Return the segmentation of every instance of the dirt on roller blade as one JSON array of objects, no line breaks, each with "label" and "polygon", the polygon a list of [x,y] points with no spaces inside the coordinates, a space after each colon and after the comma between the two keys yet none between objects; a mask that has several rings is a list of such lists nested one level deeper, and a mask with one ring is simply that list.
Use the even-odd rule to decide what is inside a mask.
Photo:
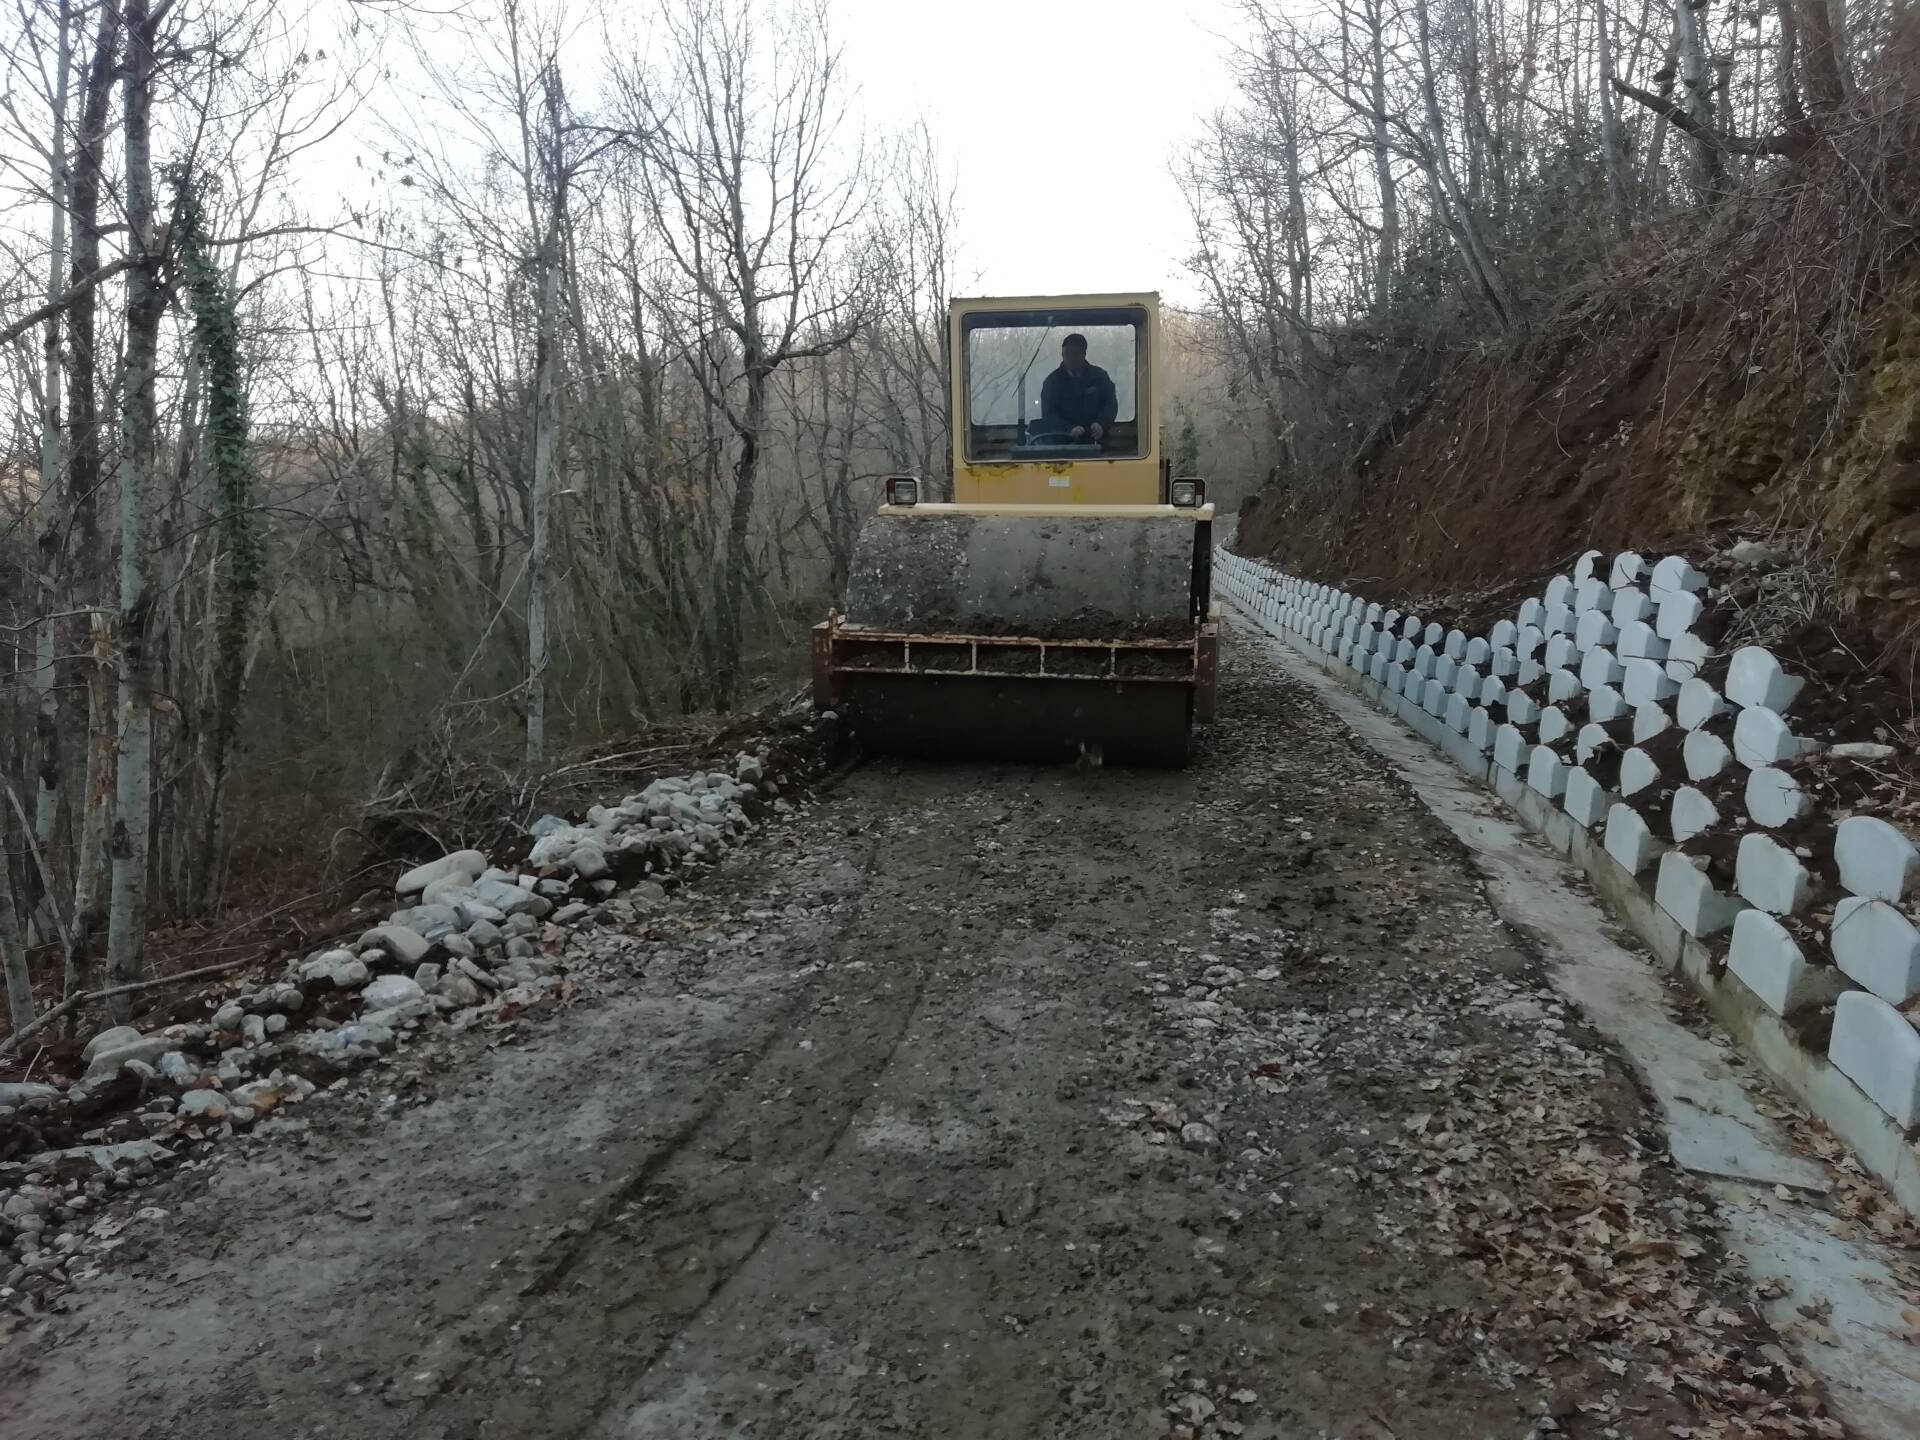
[{"label": "dirt on roller blade", "polygon": [[1254,653],[1229,650],[1220,723],[1186,771],[874,763],[628,933],[592,932],[570,943],[581,999],[565,1014],[417,1048],[302,1112],[307,1130],[250,1143],[139,1195],[162,1210],[60,1314],[0,1352],[0,1429],[10,1440],[457,1437],[782,1437],[1265,1437],[1269,1440],[1720,1434],[1726,1417],[1762,1404],[1795,1423],[1819,1408],[1782,1366],[1715,1243],[1710,1207],[1666,1161],[1658,1127],[1619,1061],[1554,997],[1524,942],[1501,927],[1448,835],[1371,753]]}]

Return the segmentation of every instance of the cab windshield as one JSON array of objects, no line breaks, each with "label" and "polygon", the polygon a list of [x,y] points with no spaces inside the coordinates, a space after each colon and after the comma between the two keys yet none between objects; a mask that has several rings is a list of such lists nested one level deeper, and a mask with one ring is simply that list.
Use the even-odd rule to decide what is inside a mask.
[{"label": "cab windshield", "polygon": [[[965,316],[966,451],[970,461],[1106,458],[1134,458],[1143,454],[1137,406],[1144,313],[1136,309],[1099,309],[1020,314],[982,314]],[[1075,334],[1086,341],[1085,370],[1061,375],[1049,389],[1049,377],[1063,368],[1062,343]],[[1096,440],[1088,423],[1104,412],[1102,372],[1112,387],[1112,420]]]}]

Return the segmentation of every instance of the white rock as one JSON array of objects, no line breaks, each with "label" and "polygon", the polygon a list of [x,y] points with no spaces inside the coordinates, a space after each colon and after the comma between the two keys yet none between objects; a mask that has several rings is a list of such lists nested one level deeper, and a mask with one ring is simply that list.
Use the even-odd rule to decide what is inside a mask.
[{"label": "white rock", "polygon": [[1631,623],[1649,621],[1656,613],[1656,608],[1650,597],[1642,591],[1632,588],[1616,588],[1613,605],[1609,616],[1617,627]]},{"label": "white rock", "polygon": [[1677,694],[1678,686],[1656,660],[1637,657],[1623,662],[1626,671],[1621,690],[1627,702],[1634,706],[1664,702]]},{"label": "white rock", "polygon": [[1583,768],[1576,766],[1567,769],[1562,804],[1567,814],[1583,828],[1590,829],[1605,819],[1611,802],[1604,788]]},{"label": "white rock", "polygon": [[1715,688],[1705,680],[1695,677],[1681,683],[1675,703],[1675,714],[1678,722],[1684,729],[1693,730],[1727,709],[1726,703]]},{"label": "white rock", "polygon": [[1735,704],[1744,707],[1762,707],[1785,715],[1805,685],[1803,679],[1789,674],[1770,651],[1760,646],[1744,646],[1731,655],[1725,689],[1726,697]]},{"label": "white rock", "polygon": [[1605,724],[1628,713],[1629,707],[1625,698],[1616,687],[1609,685],[1594,688],[1589,691],[1587,699],[1588,715],[1593,722]]},{"label": "white rock", "polygon": [[1810,966],[1790,933],[1776,919],[1760,910],[1743,910],[1734,922],[1727,969],[1772,1011],[1783,1016],[1811,1006],[1829,1003],[1840,992],[1838,974],[1830,968]]},{"label": "white rock", "polygon": [[1615,557],[1609,570],[1609,584],[1617,591],[1636,584],[1642,579],[1646,571],[1645,561],[1637,552],[1625,551]]},{"label": "white rock", "polygon": [[1755,831],[1742,837],[1736,860],[1736,887],[1740,895],[1752,905],[1773,914],[1792,914],[1805,906],[1813,891],[1812,877],[1795,853],[1766,834]]},{"label": "white rock", "polygon": [[1920,990],[1920,933],[1906,917],[1882,900],[1847,895],[1837,903],[1829,939],[1837,965],[1849,978],[1891,1003],[1903,1004]]},{"label": "white rock", "polygon": [[1664,669],[1678,685],[1697,677],[1713,654],[1712,648],[1698,635],[1688,633],[1670,641]]},{"label": "white rock", "polygon": [[1873,742],[1848,742],[1832,745],[1827,752],[1833,758],[1861,761],[1879,761],[1892,758],[1897,752],[1895,746]]},{"label": "white rock", "polygon": [[228,1119],[231,1107],[226,1096],[216,1090],[202,1089],[191,1089],[183,1093],[178,1103],[178,1113],[185,1117],[216,1123]]},{"label": "white rock", "polygon": [[1834,852],[1842,885],[1853,894],[1896,903],[1902,899],[1920,867],[1920,852],[1903,832],[1878,817],[1854,816],[1841,821],[1836,830]]},{"label": "white rock", "polygon": [[1681,556],[1668,556],[1654,565],[1649,581],[1649,593],[1657,604],[1671,594],[1677,592],[1695,592],[1706,589],[1708,577],[1694,568]]},{"label": "white rock", "polygon": [[139,1042],[143,1037],[136,1027],[122,1025],[111,1027],[94,1036],[82,1050],[82,1062],[90,1064],[102,1051],[116,1049]]},{"label": "white rock", "polygon": [[1590,723],[1581,727],[1576,737],[1576,759],[1583,765],[1613,746],[1614,742],[1604,727],[1596,723]]},{"label": "white rock", "polygon": [[1720,818],[1718,810],[1704,793],[1690,786],[1683,786],[1676,790],[1670,810],[1670,828],[1676,842],[1683,843],[1716,825]]},{"label": "white rock", "polygon": [[1690,632],[1704,611],[1704,604],[1696,594],[1684,591],[1669,594],[1658,606],[1655,628],[1658,636],[1670,642]]},{"label": "white rock", "polygon": [[1727,929],[1740,910],[1740,901],[1716,891],[1704,869],[1704,863],[1679,851],[1669,851],[1661,859],[1655,890],[1655,902],[1687,933],[1697,938],[1704,938]]},{"label": "white rock", "polygon": [[381,976],[370,982],[361,993],[365,1011],[384,1011],[423,1000],[426,996],[423,988],[413,977],[394,974]]},{"label": "white rock", "polygon": [[1520,730],[1511,724],[1505,724],[1496,729],[1494,743],[1494,762],[1507,771],[1518,774],[1523,770],[1526,757],[1527,743]]},{"label": "white rock", "polygon": [[1733,752],[1736,759],[1749,768],[1775,766],[1800,754],[1803,748],[1802,742],[1792,734],[1786,721],[1775,711],[1762,707],[1751,707],[1741,711],[1735,723],[1733,738]]},{"label": "white rock", "polygon": [[416,966],[427,957],[431,949],[430,943],[417,932],[404,925],[386,924],[369,930],[360,937],[360,948],[364,950],[375,947],[383,949],[404,965]]},{"label": "white rock", "polygon": [[1769,767],[1763,767],[1749,772],[1745,790],[1745,807],[1749,816],[1755,823],[1768,828],[1777,828],[1809,813],[1811,803],[1796,779],[1787,772]]},{"label": "white rock", "polygon": [[1573,728],[1572,722],[1564,710],[1556,706],[1549,706],[1542,710],[1538,721],[1537,738],[1542,745],[1553,745],[1569,734]]},{"label": "white rock", "polygon": [[1620,793],[1630,797],[1658,785],[1661,778],[1657,764],[1647,752],[1637,746],[1627,749],[1622,758],[1620,777]]},{"label": "white rock", "polygon": [[1664,660],[1668,652],[1668,642],[1658,636],[1654,629],[1643,621],[1636,621],[1620,626],[1616,644],[1617,652],[1623,660],[1636,659]]},{"label": "white rock", "polygon": [[1829,1047],[1830,1061],[1903,1129],[1911,1127],[1920,1119],[1920,1035],[1899,1012],[1878,997],[1851,990],[1838,996]]},{"label": "white rock", "polygon": [[1694,730],[1688,734],[1683,744],[1682,757],[1689,780],[1702,782],[1721,774],[1732,761],[1732,752],[1724,741],[1708,730]]},{"label": "white rock", "polygon": [[1550,798],[1557,798],[1565,791],[1567,766],[1552,749],[1543,744],[1533,747],[1527,769],[1527,784],[1534,790]]},{"label": "white rock", "polygon": [[394,889],[399,896],[419,895],[430,883],[456,875],[464,877],[463,883],[479,876],[488,866],[487,856],[476,850],[461,850],[411,869],[400,877]]},{"label": "white rock", "polygon": [[1643,744],[1673,726],[1673,720],[1664,707],[1659,705],[1640,705],[1634,711],[1633,738],[1636,744]]},{"label": "white rock", "polygon": [[1582,658],[1579,673],[1583,684],[1588,691],[1603,687],[1617,686],[1624,678],[1624,668],[1611,650],[1602,646],[1588,650]]},{"label": "white rock", "polygon": [[1577,648],[1584,653],[1599,648],[1613,646],[1617,637],[1617,629],[1605,611],[1598,609],[1589,609],[1580,614],[1574,637]]},{"label": "white rock", "polygon": [[1608,812],[1604,846],[1610,856],[1630,873],[1637,875],[1643,872],[1659,853],[1661,848],[1651,829],[1634,809],[1624,803],[1614,803]]}]

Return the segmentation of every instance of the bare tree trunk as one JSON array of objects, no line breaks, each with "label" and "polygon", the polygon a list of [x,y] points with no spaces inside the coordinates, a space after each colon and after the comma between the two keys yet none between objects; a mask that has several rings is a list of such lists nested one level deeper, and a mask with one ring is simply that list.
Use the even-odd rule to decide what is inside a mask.
[{"label": "bare tree trunk", "polygon": [[550,227],[542,246],[538,306],[533,470],[530,494],[531,541],[528,564],[528,641],[526,715],[526,761],[529,767],[540,766],[545,754],[545,671],[547,663],[548,545],[548,508],[553,436],[556,284],[555,227]]},{"label": "bare tree trunk", "polygon": [[1427,0],[1415,0],[1421,70],[1421,83],[1433,179],[1452,212],[1450,227],[1471,273],[1502,329],[1510,328],[1514,320],[1512,304],[1492,253],[1481,232],[1472,207],[1454,174],[1448,157],[1446,135],[1438,101],[1432,62]]},{"label": "bare tree trunk", "polygon": [[[64,507],[60,499],[62,382],[61,321],[57,311],[46,320],[43,357],[42,426],[39,481],[41,592],[43,612],[35,633],[34,687],[37,697],[38,782],[33,830],[44,855],[51,851],[57,815],[62,770],[59,737],[59,693],[55,683],[57,614],[63,607],[59,604],[60,556],[64,541]],[[62,294],[66,279],[67,189],[66,142],[69,76],[71,68],[71,13],[69,0],[59,0],[50,190],[52,201],[48,295],[50,304]],[[60,903],[51,892],[42,898],[47,905]]]},{"label": "bare tree trunk", "polygon": [[1595,0],[1597,57],[1600,71],[1598,86],[1602,134],[1602,156],[1611,213],[1616,233],[1624,238],[1631,229],[1631,195],[1627,171],[1627,154],[1616,95],[1612,87],[1614,68],[1611,38],[1611,24],[1606,0]]},{"label": "bare tree trunk", "polygon": [[1393,176],[1386,95],[1384,17],[1378,0],[1368,5],[1371,121],[1372,148],[1381,215],[1375,270],[1374,302],[1377,309],[1384,311],[1391,299],[1393,274],[1398,261],[1400,225],[1396,182]]},{"label": "bare tree trunk", "polygon": [[35,1020],[36,1010],[27,962],[24,938],[18,915],[4,838],[7,830],[4,816],[0,814],[0,971],[3,975],[11,1031],[17,1034]]},{"label": "bare tree trunk", "polygon": [[[128,985],[140,978],[146,929],[151,800],[152,685],[149,625],[153,609],[147,577],[146,528],[147,490],[156,456],[156,357],[165,297],[158,274],[150,137],[151,85],[154,61],[148,0],[127,0],[125,15],[128,42],[123,83],[126,212],[133,265],[128,269],[119,477],[121,522],[119,654],[120,658],[120,740],[113,833],[107,976],[109,985]],[[131,1014],[131,997],[121,996],[112,1001],[113,1018],[123,1021]]]},{"label": "bare tree trunk", "polygon": [[748,535],[754,504],[760,446],[766,411],[767,371],[756,351],[745,356],[745,401],[735,427],[739,446],[734,468],[734,484],[725,561],[716,589],[716,644],[714,690],[715,705],[722,710],[730,709],[736,697],[741,663],[743,610],[750,567]]},{"label": "bare tree trunk", "polygon": [[1708,71],[1697,3],[1703,8],[1707,0],[1674,0],[1675,28],[1683,94],[1681,104],[1696,126],[1691,142],[1694,188],[1699,198],[1706,199],[1719,191],[1722,178],[1721,154],[1710,138],[1714,125],[1713,83]]}]

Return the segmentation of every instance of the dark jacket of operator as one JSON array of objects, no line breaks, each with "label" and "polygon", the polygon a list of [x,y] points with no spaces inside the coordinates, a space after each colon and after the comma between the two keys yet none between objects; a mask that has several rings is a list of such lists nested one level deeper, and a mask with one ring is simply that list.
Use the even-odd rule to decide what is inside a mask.
[{"label": "dark jacket of operator", "polygon": [[1087,363],[1076,374],[1063,364],[1050,373],[1044,382],[1041,396],[1042,430],[1048,433],[1067,433],[1075,428],[1098,424],[1105,431],[1110,431],[1117,415],[1117,393],[1111,378],[1103,368]]}]

